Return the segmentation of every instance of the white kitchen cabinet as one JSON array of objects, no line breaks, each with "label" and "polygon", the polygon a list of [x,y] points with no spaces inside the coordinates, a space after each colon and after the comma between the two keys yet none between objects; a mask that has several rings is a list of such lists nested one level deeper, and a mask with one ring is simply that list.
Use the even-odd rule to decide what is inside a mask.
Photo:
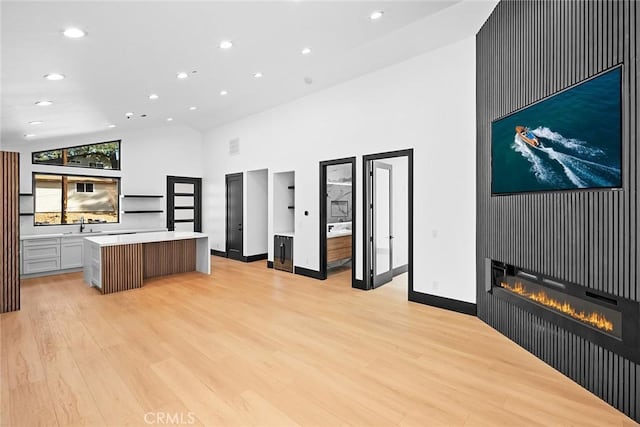
[{"label": "white kitchen cabinet", "polygon": [[73,238],[63,238],[61,242],[61,256],[60,269],[82,268],[83,264],[83,237],[75,237]]},{"label": "white kitchen cabinet", "polygon": [[22,254],[22,274],[31,274],[51,271],[60,270],[60,264],[61,260],[60,253],[61,247],[59,238],[48,238],[42,239],[27,240],[23,241]]}]

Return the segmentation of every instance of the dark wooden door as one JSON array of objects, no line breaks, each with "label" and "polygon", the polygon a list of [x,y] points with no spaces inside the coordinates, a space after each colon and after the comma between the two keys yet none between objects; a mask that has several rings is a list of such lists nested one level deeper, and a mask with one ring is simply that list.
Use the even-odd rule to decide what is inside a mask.
[{"label": "dark wooden door", "polygon": [[231,174],[226,176],[226,199],[227,203],[226,216],[226,251],[229,258],[240,260],[244,260],[243,251],[243,176],[241,172],[236,174]]},{"label": "dark wooden door", "polygon": [[202,232],[202,227],[201,178],[167,176],[167,229],[170,231],[191,231]]}]

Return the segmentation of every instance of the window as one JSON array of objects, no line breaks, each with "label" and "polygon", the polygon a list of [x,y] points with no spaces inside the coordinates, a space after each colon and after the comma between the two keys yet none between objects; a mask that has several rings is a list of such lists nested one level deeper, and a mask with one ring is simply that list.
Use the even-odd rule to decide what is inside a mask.
[{"label": "window", "polygon": [[73,147],[56,149],[32,153],[32,164],[40,164],[101,169],[120,170],[120,141],[114,141]]},{"label": "window", "polygon": [[53,174],[33,173],[34,201],[34,225],[59,225],[80,223],[82,217],[86,223],[119,223],[119,199],[120,179],[115,177],[97,177]]},{"label": "window", "polygon": [[77,184],[76,182],[76,192],[80,193],[83,192],[93,192],[94,184],[92,183],[82,183],[78,182]]}]

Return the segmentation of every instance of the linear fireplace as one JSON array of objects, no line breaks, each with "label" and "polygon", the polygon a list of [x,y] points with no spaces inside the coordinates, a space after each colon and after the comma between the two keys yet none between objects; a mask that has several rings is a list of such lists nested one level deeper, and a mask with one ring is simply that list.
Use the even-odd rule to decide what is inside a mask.
[{"label": "linear fireplace", "polygon": [[591,290],[582,286],[566,282],[528,271],[503,263],[491,261],[491,283],[487,290],[497,297],[508,301],[544,319],[552,322],[593,342],[636,362],[640,362],[640,303],[623,298]]}]

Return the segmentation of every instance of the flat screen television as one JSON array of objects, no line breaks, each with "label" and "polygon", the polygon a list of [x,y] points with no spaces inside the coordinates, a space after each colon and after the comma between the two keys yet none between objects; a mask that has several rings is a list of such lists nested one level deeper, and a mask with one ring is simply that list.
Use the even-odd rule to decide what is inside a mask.
[{"label": "flat screen television", "polygon": [[492,122],[491,131],[491,184],[492,196],[527,192],[614,188],[621,188],[621,152],[622,148],[621,125],[621,87],[622,67],[618,66],[524,108]]}]

